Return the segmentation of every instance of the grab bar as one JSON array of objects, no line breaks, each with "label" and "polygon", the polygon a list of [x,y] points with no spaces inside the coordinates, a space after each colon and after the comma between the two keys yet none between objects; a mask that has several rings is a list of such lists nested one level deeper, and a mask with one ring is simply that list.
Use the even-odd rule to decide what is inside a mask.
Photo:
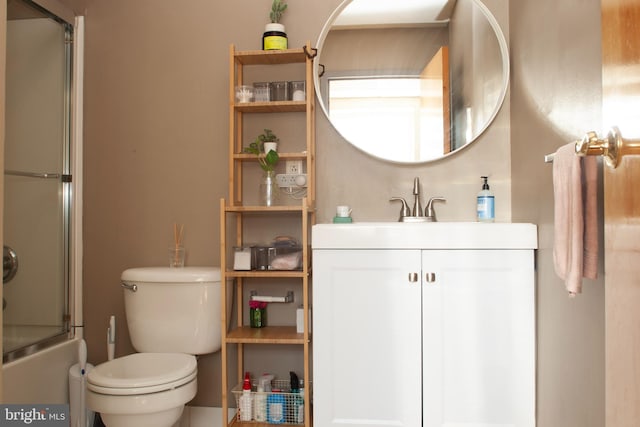
[{"label": "grab bar", "polygon": [[61,174],[57,173],[43,173],[27,172],[12,170],[4,170],[5,175],[19,176],[36,178],[51,179],[57,179],[61,177]]}]

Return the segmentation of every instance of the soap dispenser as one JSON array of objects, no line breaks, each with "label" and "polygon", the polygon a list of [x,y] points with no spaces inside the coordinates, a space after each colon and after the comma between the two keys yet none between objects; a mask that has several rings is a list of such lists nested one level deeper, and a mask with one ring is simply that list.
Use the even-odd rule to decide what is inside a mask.
[{"label": "soap dispenser", "polygon": [[477,217],[478,221],[483,222],[493,222],[495,219],[495,201],[493,193],[490,191],[490,187],[488,183],[488,176],[480,176],[483,181],[482,190],[478,193],[477,198]]}]

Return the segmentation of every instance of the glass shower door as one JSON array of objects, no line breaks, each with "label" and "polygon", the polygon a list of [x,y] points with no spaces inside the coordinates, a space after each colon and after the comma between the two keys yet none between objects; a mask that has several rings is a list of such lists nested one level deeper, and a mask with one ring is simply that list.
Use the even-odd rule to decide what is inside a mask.
[{"label": "glass shower door", "polygon": [[72,27],[47,13],[28,1],[11,0],[7,4],[6,108],[4,191],[4,248],[10,259],[4,256],[3,315],[3,348],[5,361],[35,350],[43,343],[67,338],[69,331],[68,301],[69,265],[69,212],[70,202],[69,121],[70,47]]}]

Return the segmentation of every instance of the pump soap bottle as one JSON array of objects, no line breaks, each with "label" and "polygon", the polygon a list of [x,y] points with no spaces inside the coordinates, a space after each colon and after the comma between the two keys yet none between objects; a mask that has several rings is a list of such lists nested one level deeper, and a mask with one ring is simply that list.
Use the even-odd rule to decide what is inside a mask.
[{"label": "pump soap bottle", "polygon": [[483,222],[494,222],[495,218],[495,201],[493,193],[490,191],[490,187],[488,183],[488,176],[480,176],[483,181],[482,190],[478,193],[477,198],[477,217],[478,221]]}]

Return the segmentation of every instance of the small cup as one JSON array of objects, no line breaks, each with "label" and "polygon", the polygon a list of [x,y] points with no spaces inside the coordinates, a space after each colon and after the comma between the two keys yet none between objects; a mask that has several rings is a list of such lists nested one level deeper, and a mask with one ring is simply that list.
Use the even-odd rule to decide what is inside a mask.
[{"label": "small cup", "polygon": [[336,216],[341,217],[349,217],[352,211],[348,205],[338,205],[336,209]]},{"label": "small cup", "polygon": [[180,268],[184,267],[185,255],[185,248],[182,246],[172,246],[168,248],[169,262],[169,266],[172,268]]},{"label": "small cup", "polygon": [[269,151],[272,151],[277,152],[278,143],[276,142],[264,142],[263,145],[265,154],[269,153]]}]

